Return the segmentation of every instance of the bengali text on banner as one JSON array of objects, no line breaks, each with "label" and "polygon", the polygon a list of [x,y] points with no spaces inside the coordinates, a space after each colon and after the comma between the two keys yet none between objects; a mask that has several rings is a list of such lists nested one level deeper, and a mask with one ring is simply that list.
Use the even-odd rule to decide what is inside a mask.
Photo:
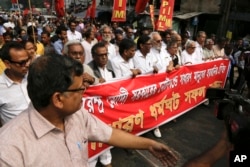
[{"label": "bengali text on banner", "polygon": [[[113,127],[118,128],[137,135],[143,134],[157,126],[162,125],[181,115],[205,101],[206,88],[211,87],[223,87],[225,83],[227,75],[229,62],[228,60],[217,60],[196,65],[183,66],[179,69],[170,73],[149,74],[132,78],[98,85],[89,87],[83,96],[83,107],[89,112],[93,114],[106,123]],[[107,148],[109,147],[103,143],[89,142],[89,156],[93,158]]]}]

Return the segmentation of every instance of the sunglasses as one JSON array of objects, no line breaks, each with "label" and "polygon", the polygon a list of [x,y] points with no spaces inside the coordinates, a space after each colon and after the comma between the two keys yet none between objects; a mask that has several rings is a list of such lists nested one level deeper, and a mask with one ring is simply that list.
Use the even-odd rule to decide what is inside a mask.
[{"label": "sunglasses", "polygon": [[8,60],[10,63],[17,64],[22,67],[25,67],[27,63],[31,61],[31,59],[29,58],[25,60],[19,62],[11,60]]},{"label": "sunglasses", "polygon": [[154,42],[160,43],[163,41],[161,40],[157,40]]}]

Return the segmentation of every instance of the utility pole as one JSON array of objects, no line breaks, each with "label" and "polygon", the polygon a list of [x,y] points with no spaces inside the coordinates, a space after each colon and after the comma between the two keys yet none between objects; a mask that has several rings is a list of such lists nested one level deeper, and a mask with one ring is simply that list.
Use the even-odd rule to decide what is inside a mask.
[{"label": "utility pole", "polygon": [[218,29],[217,35],[220,37],[225,37],[228,26],[228,24],[230,12],[232,0],[222,0],[221,11],[222,9],[222,17],[220,23],[220,25]]}]

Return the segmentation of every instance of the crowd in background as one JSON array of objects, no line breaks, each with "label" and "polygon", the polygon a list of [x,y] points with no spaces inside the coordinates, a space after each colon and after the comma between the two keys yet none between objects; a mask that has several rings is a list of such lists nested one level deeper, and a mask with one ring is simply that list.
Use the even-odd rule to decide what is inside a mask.
[{"label": "crowd in background", "polygon": [[[230,59],[230,70],[228,74],[228,83],[230,90],[240,92],[245,84],[250,88],[250,54],[249,43],[241,38],[238,38],[233,42],[223,37],[217,37],[213,34],[208,35],[203,31],[198,31],[196,36],[193,39],[188,31],[180,32],[170,29],[163,32],[158,32],[146,27],[135,29],[132,25],[121,26],[116,22],[101,24],[97,22],[92,23],[86,20],[75,18],[45,20],[42,16],[33,17],[31,20],[18,15],[6,16],[0,16],[0,48],[4,48],[8,44],[8,48],[17,43],[26,50],[27,54],[15,52],[6,57],[6,48],[1,50],[0,71],[0,89],[5,91],[0,92],[0,111],[1,123],[4,124],[28,107],[29,99],[27,93],[24,89],[27,83],[27,70],[30,64],[39,56],[53,56],[58,55],[71,57],[79,61],[83,64],[84,74],[84,78],[83,82],[86,87],[97,84],[109,81],[115,78],[119,78],[138,75],[147,73],[170,72],[174,70],[178,70],[183,65],[197,64],[218,59]],[[111,151],[107,151],[100,156],[101,163],[105,166],[111,166]],[[161,133],[158,127],[154,131],[155,137],[161,137]],[[234,77],[236,67],[237,68],[238,76],[235,82]],[[13,108],[9,107],[12,102],[16,108],[14,113]],[[92,161],[90,166],[95,166],[97,161]],[[248,98],[250,98],[250,91],[248,91]],[[8,86],[4,85],[6,82]]]}]

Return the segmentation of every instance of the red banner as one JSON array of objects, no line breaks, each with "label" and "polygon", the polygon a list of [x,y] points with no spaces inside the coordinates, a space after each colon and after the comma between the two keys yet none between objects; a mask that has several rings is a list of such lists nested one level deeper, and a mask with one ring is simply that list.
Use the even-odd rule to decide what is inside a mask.
[{"label": "red banner", "polygon": [[[85,92],[83,100],[83,105],[85,109],[113,127],[118,128],[137,135],[142,134],[150,130],[159,125],[162,125],[183,114],[205,101],[204,100],[207,87],[223,87],[225,83],[227,74],[229,61],[227,60],[218,60],[197,65],[183,66],[178,70],[168,73],[152,74],[140,76],[133,78],[92,86]],[[109,146],[101,143],[91,142],[89,144],[89,156],[94,158],[99,153]]]},{"label": "red banner", "polygon": [[115,0],[113,6],[112,19],[110,20],[117,22],[125,22],[126,20],[126,4],[127,0]]},{"label": "red banner", "polygon": [[143,12],[144,11],[149,0],[137,0],[135,8],[135,12],[138,14]]},{"label": "red banner", "polygon": [[164,31],[168,29],[168,28],[172,28],[172,20],[174,4],[174,0],[162,0],[161,6],[160,9],[158,21],[157,26],[157,30],[160,31]]}]

